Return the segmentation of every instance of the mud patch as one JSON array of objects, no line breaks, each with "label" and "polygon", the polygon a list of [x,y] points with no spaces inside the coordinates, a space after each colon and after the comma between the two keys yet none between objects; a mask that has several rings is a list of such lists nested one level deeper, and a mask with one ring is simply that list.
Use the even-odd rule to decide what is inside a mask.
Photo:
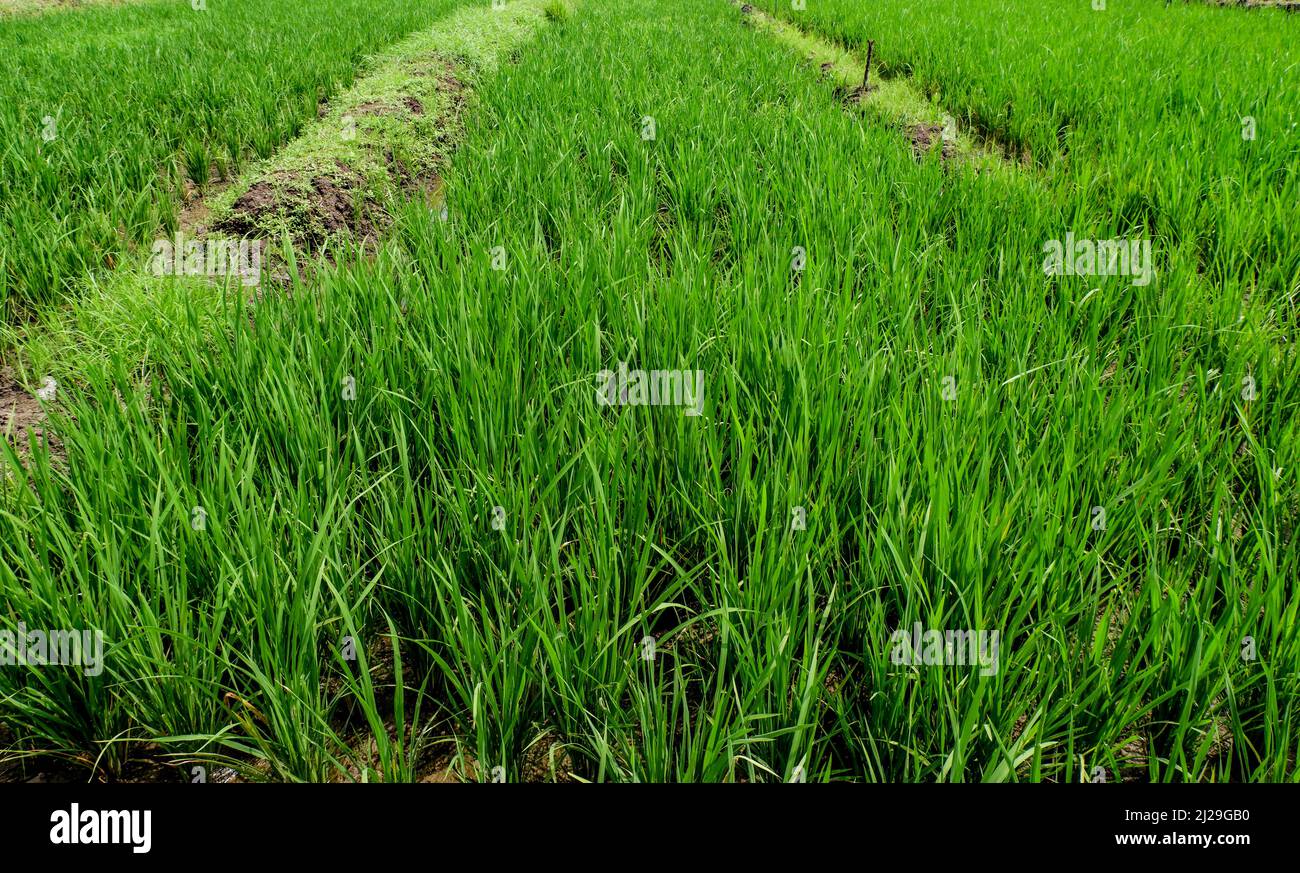
[{"label": "mud patch", "polygon": [[214,229],[244,237],[268,237],[274,239],[278,230],[287,230],[296,247],[312,251],[319,250],[332,236],[349,235],[360,242],[372,242],[377,239],[390,220],[375,198],[366,191],[364,179],[341,166],[337,173],[316,175],[308,179],[291,177],[259,181],[236,199],[225,216],[215,223]]},{"label": "mud patch", "polygon": [[40,400],[26,390],[17,382],[9,368],[4,368],[0,373],[0,435],[15,447],[20,457],[27,457],[34,442],[38,445],[45,444],[53,452],[61,452],[62,444],[55,435],[47,431],[45,424],[47,416]]},{"label": "mud patch", "polygon": [[954,144],[943,136],[943,129],[942,125],[921,123],[912,125],[907,128],[907,133],[914,155],[919,159],[923,158],[938,146],[943,162],[951,161],[957,153]]},{"label": "mud patch", "polygon": [[[455,765],[455,757],[450,754],[444,754],[436,759],[418,779],[418,783],[443,784],[460,784],[466,781],[458,775]],[[472,762],[466,763],[466,769],[472,769]]]},{"label": "mud patch", "polygon": [[[519,781],[526,783],[574,782],[575,765],[572,758],[558,734],[551,730],[544,730],[523,750],[519,768]],[[430,757],[420,768],[419,783],[454,784],[483,781],[497,781],[506,777],[496,768],[483,768],[468,750],[462,746],[457,752],[444,751]]]},{"label": "mud patch", "polygon": [[[459,784],[472,783],[494,778],[490,768],[482,769],[476,757],[464,743],[450,738],[438,742],[439,748],[429,747],[421,756],[416,779],[416,783],[443,784]],[[463,725],[448,725],[452,735],[463,735]]]},{"label": "mud patch", "polygon": [[879,86],[874,84],[863,86],[858,86],[848,90],[839,89],[838,93],[843,103],[847,106],[861,106],[869,95],[879,90]]},{"label": "mud patch", "polygon": [[160,747],[153,743],[142,744],[131,758],[121,763],[120,768],[115,773],[96,767],[94,757],[83,753],[60,756],[24,751],[16,747],[13,737],[0,731],[0,783],[55,784],[74,784],[187,783],[191,781],[191,770],[186,766],[170,760]]},{"label": "mud patch", "polygon": [[259,215],[272,208],[276,200],[274,189],[268,182],[258,182],[236,200],[232,212],[248,215]]},{"label": "mud patch", "polygon": [[313,215],[317,216],[328,233],[351,231],[356,236],[365,238],[376,236],[374,226],[368,222],[363,213],[355,209],[355,180],[338,180],[325,176],[317,176],[310,181],[313,196],[307,201]]},{"label": "mud patch", "polygon": [[545,732],[524,750],[520,768],[520,777],[523,782],[533,783],[548,782],[571,782],[575,770],[573,761],[567,750],[556,734],[552,732]]},{"label": "mud patch", "polygon": [[45,413],[39,401],[20,386],[9,373],[0,373],[0,425],[6,438],[25,433],[29,428],[40,434],[46,417]]},{"label": "mud patch", "polygon": [[204,235],[211,221],[211,209],[204,200],[195,200],[182,207],[178,217],[178,225],[182,232],[198,236]]},{"label": "mud patch", "polygon": [[1119,772],[1114,776],[1118,782],[1145,782],[1150,780],[1147,771],[1148,767],[1149,741],[1144,728],[1137,733],[1117,751],[1115,757]]},{"label": "mud patch", "polygon": [[[354,148],[341,150],[332,157],[293,158],[265,172],[228,205],[217,207],[212,229],[221,233],[277,241],[287,233],[295,249],[314,254],[334,240],[351,240],[367,248],[377,243],[394,219],[387,206],[390,196],[417,195],[431,187],[440,187],[439,169],[461,134],[462,116],[469,103],[469,88],[447,59],[420,59],[416,68],[405,71],[413,78],[408,85],[421,94],[407,92],[360,102],[348,108],[336,105],[327,116],[333,121],[385,116],[403,129],[401,140],[390,140],[391,127],[356,128]],[[413,87],[422,78],[425,85]]]},{"label": "mud patch", "polygon": [[[448,98],[447,116],[449,121],[457,122],[468,101],[468,85],[456,75],[454,67],[448,63],[443,70],[437,75],[437,90]],[[421,115],[424,110],[421,106]]]},{"label": "mud patch", "polygon": [[209,204],[211,199],[230,186],[230,178],[215,165],[210,168],[209,176],[205,185],[201,186],[193,179],[187,177],[181,178],[180,209],[177,216],[179,229],[183,234],[201,237],[205,235],[212,218],[212,211]]},{"label": "mud patch", "polygon": [[355,116],[386,116],[398,114],[404,110],[412,115],[421,116],[425,114],[424,104],[420,99],[412,95],[404,95],[394,103],[379,101],[369,101],[361,104],[350,110],[349,114]]}]

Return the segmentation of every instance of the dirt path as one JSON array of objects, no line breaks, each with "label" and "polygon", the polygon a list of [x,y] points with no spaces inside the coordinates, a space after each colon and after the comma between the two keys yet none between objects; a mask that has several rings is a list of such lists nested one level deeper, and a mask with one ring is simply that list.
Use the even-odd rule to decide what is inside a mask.
[{"label": "dirt path", "polygon": [[[210,184],[208,197],[199,198],[197,188],[187,193],[180,218],[179,238],[167,235],[181,246],[222,238],[272,241],[259,249],[258,287],[250,288],[251,300],[260,297],[264,277],[288,282],[288,274],[270,253],[286,231],[297,250],[309,256],[336,244],[378,245],[392,221],[392,208],[398,201],[422,197],[433,211],[445,212],[440,174],[463,135],[464,118],[477,79],[498,66],[568,7],[556,0],[513,0],[500,10],[485,6],[465,6],[385,52],[353,86],[321,109],[319,118],[275,156],[253,167],[231,185]],[[54,401],[49,385],[29,391],[23,386],[38,377],[49,383],[49,377],[5,368],[0,373],[0,423],[4,437],[25,455],[30,447],[24,435],[30,427],[44,440],[45,405]],[[172,280],[173,270],[159,277],[154,261],[120,270],[141,270],[141,284]],[[57,454],[62,448],[51,434],[49,444]]]},{"label": "dirt path", "polygon": [[906,77],[883,77],[875,67],[866,75],[867,60],[781,18],[775,17],[742,0],[728,0],[741,10],[742,20],[804,56],[834,87],[847,109],[865,112],[888,124],[898,127],[908,139],[918,160],[935,151],[945,163],[954,162],[985,170],[1004,169],[1026,161],[1029,156],[1018,156],[1008,146],[962,128],[953,117],[934,104]]},{"label": "dirt path", "polygon": [[394,203],[422,196],[440,210],[441,172],[463,133],[463,119],[476,79],[534,36],[549,18],[556,3],[539,0],[515,0],[501,9],[467,6],[393,48],[379,59],[372,70],[321,110],[320,117],[299,137],[273,158],[253,168],[211,204],[211,232],[276,240],[288,235],[298,249],[311,254],[339,242],[377,243],[391,224]]}]

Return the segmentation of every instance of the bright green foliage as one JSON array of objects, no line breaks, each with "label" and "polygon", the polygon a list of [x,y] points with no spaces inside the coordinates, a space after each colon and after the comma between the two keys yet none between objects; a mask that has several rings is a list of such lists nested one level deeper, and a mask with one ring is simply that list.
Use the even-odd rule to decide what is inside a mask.
[{"label": "bright green foliage", "polygon": [[[586,0],[478,84],[477,104],[445,179],[449,220],[412,202],[377,256],[343,258],[249,308],[240,288],[221,309],[205,294],[138,328],[160,340],[87,357],[60,390],[65,459],[16,460],[0,517],[0,594],[6,625],[103,629],[108,647],[103,677],[65,669],[0,669],[0,714],[21,749],[56,750],[115,772],[149,740],[178,755],[231,755],[263,779],[417,778],[435,750],[453,749],[467,778],[525,778],[539,736],[566,743],[574,777],[589,780],[1089,780],[1101,766],[1115,779],[1293,781],[1300,730],[1296,523],[1300,378],[1284,265],[1296,257],[1275,209],[1238,217],[1209,197],[1165,196],[1176,177],[1158,161],[1144,180],[1119,175],[1149,159],[1110,145],[1089,163],[1105,182],[1079,188],[1081,141],[1054,158],[1031,120],[1001,132],[1030,146],[1042,166],[992,174],[915,156],[900,131],[848,111],[800,54],[752,27],[724,0]],[[1125,277],[1044,277],[1043,244],[1068,232],[1099,239],[1153,233],[1158,275],[1144,287]],[[596,375],[621,364],[703,372],[702,416],[671,406],[601,406]],[[892,632],[915,626],[1000,632],[998,669],[895,663]],[[1031,115],[1062,80],[1036,60],[1017,65]],[[1172,247],[1174,228],[1222,228],[1208,272],[1194,240]],[[874,20],[920,25],[921,0],[889,0]],[[1225,259],[1255,240],[1261,281]],[[1130,103],[1150,106],[1154,75],[1125,85]],[[972,64],[936,36],[936,55],[968,75]],[[1151,186],[1154,209],[1126,212],[1127,194]],[[1203,25],[1233,35],[1237,20],[1207,11]],[[401,654],[392,671],[379,670],[383,637]],[[894,71],[909,56],[880,35]],[[943,101],[964,114],[979,90]],[[1229,160],[1212,151],[1192,174]],[[1261,103],[1265,131],[1281,110]]]},{"label": "bright green foliage", "polygon": [[176,227],[178,198],[186,179],[201,186],[234,173],[248,157],[267,157],[317,115],[318,104],[352,79],[360,61],[465,0],[324,0],[308,3],[265,0],[213,1],[200,12],[187,1],[89,8],[74,13],[0,19],[0,53],[6,65],[0,84],[0,315],[12,320],[15,308],[59,301],[115,256]]}]

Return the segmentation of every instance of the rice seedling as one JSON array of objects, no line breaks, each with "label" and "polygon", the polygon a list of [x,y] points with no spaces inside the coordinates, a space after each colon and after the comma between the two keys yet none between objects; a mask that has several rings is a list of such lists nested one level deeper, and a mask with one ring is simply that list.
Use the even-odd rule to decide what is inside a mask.
[{"label": "rice seedling", "polygon": [[0,53],[7,59],[8,73],[0,82],[0,314],[8,322],[40,305],[61,302],[92,273],[102,273],[162,229],[176,229],[181,195],[231,177],[251,158],[267,158],[317,114],[319,105],[339,92],[367,57],[454,8],[461,0],[429,0],[414,5],[397,0],[337,0],[308,4],[249,0],[239,3],[158,2],[88,7],[64,14],[8,17],[0,25]]},{"label": "rice seedling", "polygon": [[1215,286],[1239,286],[1237,293],[1269,308],[1283,303],[1289,328],[1294,326],[1296,292],[1300,287],[1300,238],[1295,217],[1300,188],[1295,169],[1300,160],[1300,81],[1290,71],[1300,19],[1275,10],[1239,15],[1197,4],[1170,5],[1152,0],[1036,4],[1013,0],[983,0],[957,5],[937,0],[867,4],[838,0],[796,4],[762,0],[757,5],[853,49],[874,38],[879,66],[889,74],[905,76],[963,123],[1005,142],[1051,173],[1059,186],[1119,230],[1149,235],[1158,249],[1190,260]]},{"label": "rice seedling", "polygon": [[[970,129],[1030,148],[1034,161],[992,171],[916,151],[898,123],[848,108],[805,56],[723,0],[584,0],[555,15],[553,0],[516,0],[547,22],[481,67],[436,203],[398,196],[379,244],[339,243],[321,260],[288,246],[285,284],[251,301],[244,287],[116,272],[118,286],[93,286],[58,328],[29,336],[17,351],[32,374],[57,373],[59,397],[48,406],[61,449],[1,447],[8,476],[0,497],[0,629],[88,629],[103,638],[97,664],[0,666],[0,715],[14,767],[64,759],[83,778],[128,779],[141,761],[232,768],[243,779],[285,781],[1295,781],[1300,724],[1295,549],[1298,385],[1283,208],[1252,187],[1253,215],[1165,191],[1176,172],[1116,144],[1098,151],[1089,188],[1078,143],[1063,153],[1014,107],[1001,128],[974,110],[993,85],[935,96]],[[931,97],[925,66],[889,41],[925,3],[825,4],[808,32],[855,48],[868,23],[887,77],[908,76]],[[1012,87],[1047,116],[1060,80],[1050,65]],[[1135,166],[1160,197],[1130,222],[1122,205]],[[462,33],[486,32],[498,11],[486,4],[454,13]],[[960,42],[934,37],[939,58],[969,73]],[[1208,151],[1188,185],[1240,158]],[[1149,108],[1160,86],[1128,84],[1128,102]],[[1293,162],[1281,152],[1268,159],[1284,191]],[[1172,245],[1190,227],[1218,241]],[[1254,245],[1256,269],[1228,263]],[[1231,41],[1239,24],[1207,19]]]}]

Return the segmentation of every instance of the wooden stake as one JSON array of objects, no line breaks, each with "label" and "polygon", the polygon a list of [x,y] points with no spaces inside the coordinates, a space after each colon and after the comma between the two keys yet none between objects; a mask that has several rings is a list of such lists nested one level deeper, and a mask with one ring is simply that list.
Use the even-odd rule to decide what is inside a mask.
[{"label": "wooden stake", "polygon": [[874,47],[874,40],[868,40],[868,49],[862,89],[864,93],[868,90],[868,85],[871,63]]}]

